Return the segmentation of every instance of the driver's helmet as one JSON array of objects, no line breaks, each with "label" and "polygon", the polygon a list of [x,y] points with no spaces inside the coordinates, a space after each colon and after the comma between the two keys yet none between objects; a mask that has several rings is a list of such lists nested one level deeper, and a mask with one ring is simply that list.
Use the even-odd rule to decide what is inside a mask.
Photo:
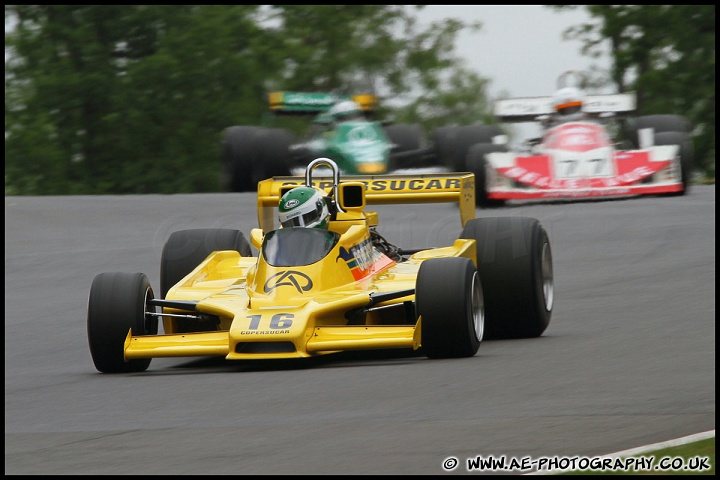
[{"label": "driver's helmet", "polygon": [[584,99],[584,95],[577,87],[566,87],[557,91],[553,96],[553,107],[558,116],[559,117],[564,119],[581,118]]},{"label": "driver's helmet", "polygon": [[327,112],[328,114],[336,123],[345,121],[360,120],[364,119],[364,117],[360,106],[356,102],[349,100],[345,100],[337,103]]},{"label": "driver's helmet", "polygon": [[284,228],[293,227],[321,228],[327,229],[330,217],[326,194],[321,190],[317,188],[306,186],[300,186],[287,191],[280,199],[278,210],[279,222]]}]

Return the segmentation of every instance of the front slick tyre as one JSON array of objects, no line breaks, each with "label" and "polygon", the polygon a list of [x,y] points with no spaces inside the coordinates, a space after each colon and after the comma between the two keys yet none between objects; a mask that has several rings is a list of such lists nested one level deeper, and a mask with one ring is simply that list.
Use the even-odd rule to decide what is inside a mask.
[{"label": "front slick tyre", "polygon": [[484,315],[483,292],[479,276],[472,260],[462,257],[448,257],[424,260],[419,269],[416,284],[416,303],[417,315],[421,317],[421,345],[426,356],[430,358],[446,358],[469,357],[476,354],[483,338],[484,330]]},{"label": "front slick tyre", "polygon": [[554,282],[552,256],[548,234],[537,219],[526,217],[491,217],[468,220],[459,238],[476,239],[478,269],[483,287],[486,318],[485,338],[489,339],[506,338],[523,338],[540,337],[550,323],[554,300]]},{"label": "front slick tyre", "polygon": [[466,160],[466,170],[475,174],[476,196],[476,205],[481,207],[488,208],[499,207],[505,204],[505,200],[492,199],[488,198],[487,178],[488,161],[485,156],[490,153],[501,152],[508,152],[506,145],[501,145],[489,143],[479,143],[470,147]]},{"label": "front slick tyre", "polygon": [[655,134],[654,141],[655,145],[659,146],[664,145],[678,145],[679,149],[679,174],[682,184],[682,191],[666,194],[666,196],[680,196],[689,193],[691,183],[690,176],[693,165],[694,155],[692,144],[688,134],[681,132],[664,132]]},{"label": "front slick tyre", "polygon": [[120,373],[141,372],[148,369],[151,359],[134,359],[126,361],[124,355],[126,338],[131,329],[133,335],[155,335],[158,331],[158,318],[145,313],[149,311],[155,312],[157,308],[148,306],[149,301],[155,298],[147,276],[141,273],[132,273],[116,272],[99,274],[93,279],[88,305],[87,331],[90,350],[94,364],[97,370],[103,373]]}]

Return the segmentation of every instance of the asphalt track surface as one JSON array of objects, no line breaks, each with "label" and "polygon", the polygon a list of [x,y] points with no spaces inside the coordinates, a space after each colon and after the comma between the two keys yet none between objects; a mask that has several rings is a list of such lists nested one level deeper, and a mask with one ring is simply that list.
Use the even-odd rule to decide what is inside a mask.
[{"label": "asphalt track surface", "polygon": [[[238,228],[247,234],[257,225],[254,193],[78,197],[5,197],[5,474],[444,474],[443,461],[452,455],[461,463],[452,473],[467,473],[466,459],[491,456],[533,460],[555,456],[599,456],[715,429],[715,186],[695,186],[687,196],[638,198],[607,201],[512,204],[500,209],[477,210],[477,216],[531,216],[539,219],[550,233],[555,266],[555,309],[548,331],[537,339],[483,342],[476,357],[453,360],[432,360],[406,351],[358,352],[313,361],[272,364],[192,358],[153,360],[147,373],[104,375],[94,370],[86,339],[86,309],[93,276],[104,271],[144,272],[158,291],[160,255],[165,240],[173,231],[188,228]],[[459,211],[452,204],[379,206],[380,231],[389,241],[406,248],[448,245],[459,235]]]}]

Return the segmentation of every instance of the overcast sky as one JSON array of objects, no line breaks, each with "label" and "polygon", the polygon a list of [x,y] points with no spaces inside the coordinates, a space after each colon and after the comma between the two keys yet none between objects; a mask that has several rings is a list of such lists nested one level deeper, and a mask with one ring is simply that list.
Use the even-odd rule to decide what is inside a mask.
[{"label": "overcast sky", "polygon": [[420,22],[429,24],[433,20],[452,17],[468,22],[479,20],[483,25],[479,32],[459,34],[456,45],[456,54],[467,61],[466,67],[475,71],[481,76],[490,79],[489,95],[494,98],[505,92],[509,97],[550,96],[556,88],[558,75],[569,69],[587,70],[592,64],[606,71],[610,65],[607,53],[597,60],[580,54],[582,43],[576,40],[562,40],[562,33],[566,28],[591,21],[590,17],[583,6],[569,11],[557,12],[540,5],[426,5],[424,9],[415,13]]},{"label": "overcast sky", "polygon": [[459,35],[456,45],[456,53],[467,60],[467,68],[490,80],[489,94],[494,98],[505,90],[510,97],[549,96],[556,89],[558,75],[567,70],[586,70],[593,64],[605,70],[609,69],[609,55],[604,55],[597,60],[580,54],[582,43],[576,40],[562,40],[562,33],[568,27],[590,22],[591,18],[583,6],[567,12],[557,12],[541,5],[428,5],[415,15],[424,23],[443,18],[454,17],[467,22],[479,20],[483,25],[479,32]]},{"label": "overcast sky", "polygon": [[424,23],[451,17],[469,22],[479,20],[483,25],[479,32],[460,34],[456,44],[456,53],[467,60],[467,67],[491,81],[489,94],[496,98],[502,91],[513,97],[551,95],[555,88],[558,75],[569,69],[583,70],[594,64],[606,71],[609,67],[609,56],[605,55],[598,60],[581,55],[581,41],[562,41],[562,32],[568,27],[589,22],[590,18],[583,6],[570,11],[557,12],[540,5],[426,5],[424,9],[416,13],[418,20]]}]

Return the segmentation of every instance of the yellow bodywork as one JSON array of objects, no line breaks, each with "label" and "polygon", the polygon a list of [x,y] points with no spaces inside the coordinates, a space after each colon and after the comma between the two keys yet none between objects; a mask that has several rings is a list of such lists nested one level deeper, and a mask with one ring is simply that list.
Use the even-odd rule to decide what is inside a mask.
[{"label": "yellow bodywork", "polygon": [[[389,175],[381,177],[384,182],[403,181],[404,188],[383,193],[376,179],[345,179],[355,182],[369,182],[361,203],[343,209],[330,224],[329,230],[339,233],[339,239],[328,255],[318,262],[300,266],[273,266],[266,261],[261,251],[264,235],[274,228],[274,212],[271,216],[266,213],[276,207],[284,187],[302,183],[301,179],[292,177],[275,178],[260,182],[258,192],[258,211],[260,228],[253,229],[250,235],[251,244],[261,252],[257,257],[244,257],[235,251],[215,251],[168,292],[166,300],[198,301],[193,314],[206,314],[210,320],[194,323],[183,318],[189,311],[164,307],[163,334],[135,336],[129,331],[125,344],[125,359],[158,357],[223,356],[229,360],[299,358],[355,349],[420,348],[421,319],[408,321],[407,308],[415,300],[414,291],[418,270],[423,261],[430,258],[460,256],[476,260],[475,240],[457,239],[451,246],[420,251],[399,264],[370,246],[370,228],[377,223],[377,214],[364,211],[365,203],[418,203],[430,201],[453,201],[460,204],[462,224],[474,216],[474,175],[465,173],[421,176]],[[390,295],[377,302],[372,297],[380,294]],[[463,204],[470,200],[472,210]]]},{"label": "yellow bodywork", "polygon": [[[411,175],[351,175],[343,177],[343,184],[352,183],[365,185],[365,200],[368,205],[381,204],[458,203],[462,226],[475,215],[475,180],[474,173],[460,173],[446,173]],[[275,228],[275,219],[280,198],[287,190],[305,183],[304,177],[274,177],[258,183],[258,220],[260,229],[266,232]],[[316,186],[330,193],[333,185],[332,178],[317,181]]]}]

